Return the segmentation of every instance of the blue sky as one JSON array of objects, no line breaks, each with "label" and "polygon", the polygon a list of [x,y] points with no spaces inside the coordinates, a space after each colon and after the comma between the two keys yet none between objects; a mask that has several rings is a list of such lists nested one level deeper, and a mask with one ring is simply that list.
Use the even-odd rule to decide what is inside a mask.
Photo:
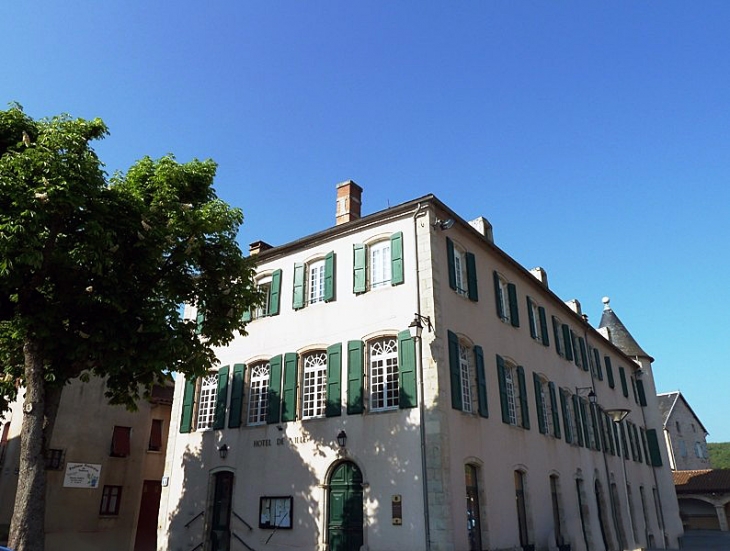
[{"label": "blue sky", "polygon": [[730,355],[723,304],[730,304],[727,221],[730,202],[730,2],[523,2],[519,1],[447,2],[211,2],[73,1],[61,2],[4,2],[0,10],[0,102],[18,101],[33,118],[65,112],[85,118],[102,117],[112,134],[96,148],[110,172],[127,169],[137,158],[174,153],[180,161],[211,157],[219,163],[216,190],[224,200],[243,209],[246,219],[240,238],[243,247],[260,238],[276,246],[333,225],[336,183],[352,178],[363,187],[364,215],[432,192],[467,220],[483,215],[493,223],[496,243],[528,268],[540,265],[548,271],[551,288],[564,300],[579,298],[593,325],[599,322],[604,295],[644,349],[654,356],[658,391],[681,390],[708,429],[710,442],[729,442]]}]

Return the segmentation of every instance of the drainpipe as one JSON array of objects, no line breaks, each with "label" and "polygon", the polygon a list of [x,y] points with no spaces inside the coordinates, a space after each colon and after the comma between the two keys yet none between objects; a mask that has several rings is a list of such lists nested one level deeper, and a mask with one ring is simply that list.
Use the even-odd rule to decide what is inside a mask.
[{"label": "drainpipe", "polygon": [[[417,369],[419,384],[419,419],[422,477],[423,503],[424,513],[425,551],[430,551],[431,547],[430,536],[430,522],[428,498],[427,468],[426,447],[424,381],[423,370],[422,347],[422,338],[417,338],[417,347],[416,351]],[[423,206],[419,202],[413,215],[414,241],[415,281],[415,313],[421,315],[420,300],[420,291],[417,220]]]}]

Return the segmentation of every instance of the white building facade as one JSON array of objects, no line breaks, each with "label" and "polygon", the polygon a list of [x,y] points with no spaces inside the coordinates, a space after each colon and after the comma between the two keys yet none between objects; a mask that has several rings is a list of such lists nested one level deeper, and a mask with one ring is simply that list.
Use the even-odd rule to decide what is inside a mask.
[{"label": "white building facade", "polygon": [[[371,550],[603,550],[677,547],[682,530],[665,449],[657,443],[662,430],[649,356],[611,341],[629,334],[607,305],[600,332],[587,323],[576,300],[566,304],[549,290],[544,270],[527,271],[493,243],[490,225],[484,218],[468,223],[431,195],[360,218],[361,188],[351,181],[338,185],[337,226],[275,249],[257,242],[257,283],[268,292],[267,303],[252,314],[247,333],[216,353],[221,365],[206,378],[190,381],[177,377],[159,521],[158,548],[176,551],[244,549]],[[416,317],[424,328],[419,338],[408,333]],[[615,425],[608,413],[626,418]]]}]

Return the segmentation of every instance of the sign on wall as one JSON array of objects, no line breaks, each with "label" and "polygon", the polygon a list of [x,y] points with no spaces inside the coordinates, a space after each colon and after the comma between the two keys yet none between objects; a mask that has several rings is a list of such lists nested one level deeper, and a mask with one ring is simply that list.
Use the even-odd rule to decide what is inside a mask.
[{"label": "sign on wall", "polygon": [[101,467],[99,464],[75,463],[67,462],[63,486],[73,488],[97,488],[99,483]]}]

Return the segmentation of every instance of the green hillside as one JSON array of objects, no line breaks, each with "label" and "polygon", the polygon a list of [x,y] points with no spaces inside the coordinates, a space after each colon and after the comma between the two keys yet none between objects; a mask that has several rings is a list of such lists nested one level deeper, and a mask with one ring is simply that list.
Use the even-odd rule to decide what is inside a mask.
[{"label": "green hillside", "polygon": [[730,469],[730,442],[724,443],[708,443],[707,446],[711,464],[713,469]]}]

